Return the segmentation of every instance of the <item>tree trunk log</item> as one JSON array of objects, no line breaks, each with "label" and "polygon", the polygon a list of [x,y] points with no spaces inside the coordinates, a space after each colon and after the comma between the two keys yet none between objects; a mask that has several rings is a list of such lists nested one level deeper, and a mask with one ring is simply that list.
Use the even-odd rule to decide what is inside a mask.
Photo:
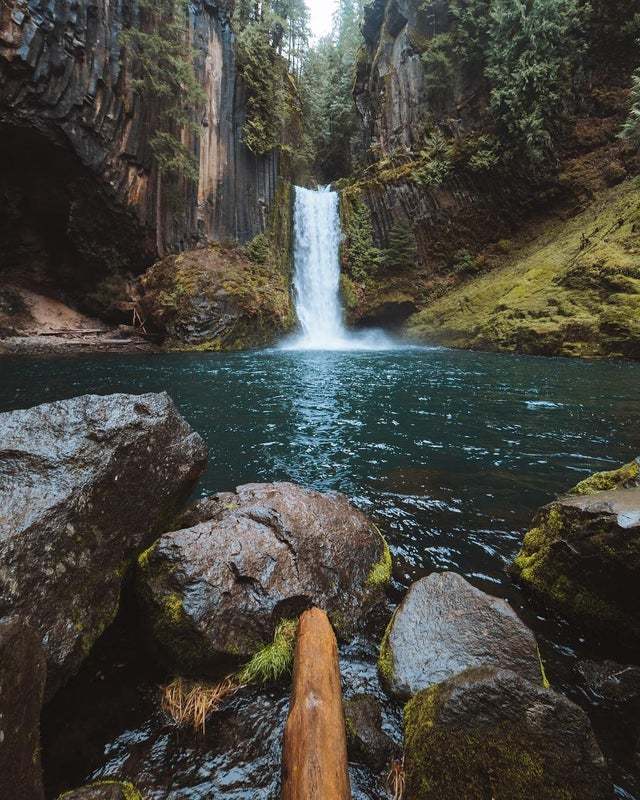
[{"label": "tree trunk log", "polygon": [[292,700],[284,736],[282,774],[282,800],[351,800],[344,715],[337,645],[333,630],[325,612],[314,608],[304,613],[300,620],[296,645]]}]

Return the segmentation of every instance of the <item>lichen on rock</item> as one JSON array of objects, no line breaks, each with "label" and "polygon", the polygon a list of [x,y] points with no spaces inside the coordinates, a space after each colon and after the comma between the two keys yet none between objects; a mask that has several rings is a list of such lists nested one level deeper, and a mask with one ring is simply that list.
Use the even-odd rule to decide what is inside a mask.
[{"label": "lichen on rock", "polygon": [[406,760],[406,800],[483,800],[487,797],[503,800],[603,800],[611,796],[612,787],[604,758],[598,747],[585,712],[560,694],[534,684],[507,670],[477,668],[468,670],[444,682],[420,692],[409,701],[404,712]]},{"label": "lichen on rock", "polygon": [[541,510],[536,517],[532,529],[526,534],[521,551],[514,561],[512,569],[517,578],[535,597],[564,614],[572,617],[595,633],[608,636],[623,635],[634,641],[640,641],[639,602],[637,588],[640,577],[640,489],[638,478],[638,462],[634,461],[618,470],[596,474],[580,483],[566,495]]},{"label": "lichen on rock", "polygon": [[348,638],[355,632],[368,612],[384,598],[384,582],[389,566],[386,544],[373,524],[342,495],[317,493],[292,484],[253,484],[202,501],[184,515],[182,522],[190,527],[166,534],[140,558],[137,585],[145,622],[160,655],[182,674],[211,675],[234,669],[258,653],[269,668],[273,636],[282,620],[293,619],[312,605],[325,609],[337,631]]}]

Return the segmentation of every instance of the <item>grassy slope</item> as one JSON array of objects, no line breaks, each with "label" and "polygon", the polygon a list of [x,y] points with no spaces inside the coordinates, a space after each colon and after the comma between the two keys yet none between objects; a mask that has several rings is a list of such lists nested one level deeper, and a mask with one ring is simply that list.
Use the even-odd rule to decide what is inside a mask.
[{"label": "grassy slope", "polygon": [[640,179],[633,179],[602,193],[587,209],[568,221],[555,219],[541,228],[533,239],[517,244],[501,266],[462,285],[413,316],[407,324],[407,333],[420,340],[458,347],[515,351],[536,354],[578,356],[623,356],[640,358]]}]

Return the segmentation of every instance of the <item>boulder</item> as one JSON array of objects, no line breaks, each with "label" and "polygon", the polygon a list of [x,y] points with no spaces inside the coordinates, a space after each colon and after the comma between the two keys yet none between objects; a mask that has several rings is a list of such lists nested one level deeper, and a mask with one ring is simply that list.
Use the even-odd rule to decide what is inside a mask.
[{"label": "boulder", "polygon": [[402,698],[407,698],[418,691],[447,679],[469,668],[484,666],[509,669],[534,682],[541,682],[542,675],[535,637],[504,600],[494,598],[475,588],[458,574],[447,572],[433,574],[414,583],[393,617],[382,642],[379,663],[381,675],[391,693]]},{"label": "boulder", "polygon": [[44,798],[40,752],[40,716],[46,677],[46,662],[38,635],[16,616],[0,621],[0,797],[15,800],[40,800]]},{"label": "boulder", "polygon": [[337,642],[326,613],[314,607],[301,616],[296,646],[291,706],[285,729],[282,752],[282,800],[351,800],[346,738]]},{"label": "boulder", "polygon": [[380,704],[374,695],[364,694],[359,694],[345,701],[344,706],[348,747],[350,758],[365,763],[372,769],[378,772],[388,769],[389,764],[396,749],[394,742],[382,731],[382,717]]},{"label": "boulder", "polygon": [[144,615],[162,655],[183,673],[214,674],[247,657],[273,638],[274,628],[281,619],[295,617],[313,604],[326,610],[337,629],[346,637],[352,634],[368,610],[383,597],[384,585],[390,576],[390,551],[376,527],[341,494],[323,494],[288,483],[241,486],[233,493],[225,493],[203,502],[187,514],[192,527],[166,534],[139,559],[138,587]]},{"label": "boulder", "polygon": [[206,448],[201,438],[190,429],[166,394],[85,396],[0,415],[0,617],[16,613],[24,617],[41,636],[47,658],[49,695],[74,672],[117,612],[123,574],[136,555],[159,535],[193,487],[206,465]]},{"label": "boulder", "polygon": [[405,707],[406,785],[405,800],[531,800],[611,800],[613,789],[606,765],[585,712],[562,695],[534,684],[508,670],[481,668],[470,670],[417,694]]},{"label": "boulder", "polygon": [[533,528],[526,534],[522,548],[513,565],[514,575],[534,597],[563,614],[576,620],[586,629],[607,636],[623,637],[632,646],[640,641],[640,595],[637,588],[640,582],[640,484],[638,478],[639,465],[637,461],[617,471],[598,474],[578,485],[572,492],[542,509],[535,518]]},{"label": "boulder", "polygon": [[142,800],[142,796],[134,786],[130,782],[116,781],[100,781],[77,789],[66,792],[59,796],[58,800]]}]

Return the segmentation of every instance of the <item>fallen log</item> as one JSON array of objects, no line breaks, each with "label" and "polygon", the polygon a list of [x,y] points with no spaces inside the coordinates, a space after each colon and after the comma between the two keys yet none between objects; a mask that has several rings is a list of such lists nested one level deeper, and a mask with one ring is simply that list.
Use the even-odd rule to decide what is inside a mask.
[{"label": "fallen log", "polygon": [[345,726],[337,645],[333,630],[325,612],[314,608],[304,613],[300,620],[296,645],[291,705],[284,736],[282,770],[282,800],[351,800]]}]

